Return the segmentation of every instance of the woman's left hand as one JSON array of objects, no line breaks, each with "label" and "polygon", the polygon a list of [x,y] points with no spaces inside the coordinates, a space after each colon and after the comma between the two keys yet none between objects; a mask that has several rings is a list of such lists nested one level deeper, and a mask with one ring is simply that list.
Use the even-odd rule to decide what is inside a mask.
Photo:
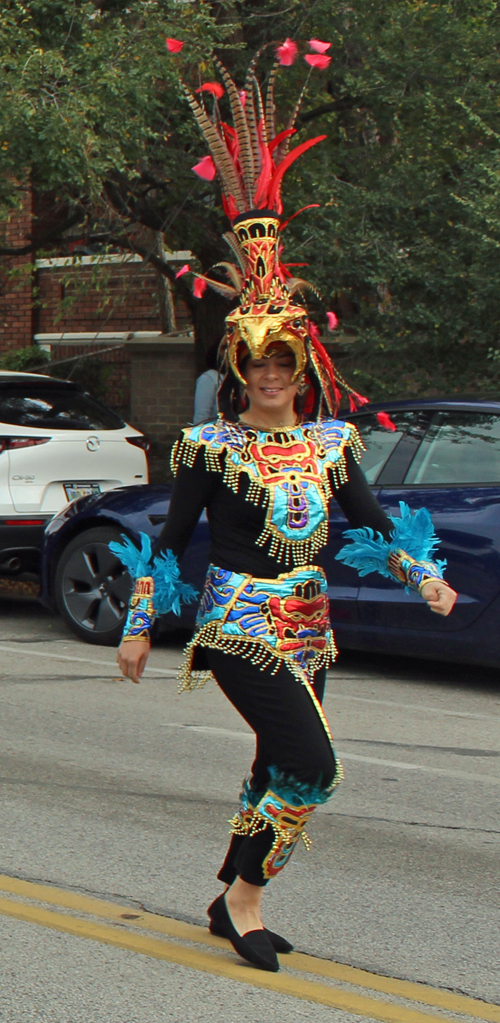
[{"label": "woman's left hand", "polygon": [[458,594],[448,585],[444,581],[438,580],[432,580],[425,584],[421,590],[421,594],[431,610],[439,614],[446,616],[451,612],[456,601]]}]

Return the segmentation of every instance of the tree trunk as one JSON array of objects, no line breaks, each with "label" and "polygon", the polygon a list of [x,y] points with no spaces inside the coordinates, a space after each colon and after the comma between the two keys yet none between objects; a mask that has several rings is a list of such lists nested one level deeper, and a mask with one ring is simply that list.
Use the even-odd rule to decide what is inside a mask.
[{"label": "tree trunk", "polygon": [[[175,310],[170,281],[163,273],[156,269],[157,289],[161,329],[163,333],[172,333],[176,328]],[[159,258],[163,260],[164,254],[164,240],[162,232],[155,232],[155,253]]]}]

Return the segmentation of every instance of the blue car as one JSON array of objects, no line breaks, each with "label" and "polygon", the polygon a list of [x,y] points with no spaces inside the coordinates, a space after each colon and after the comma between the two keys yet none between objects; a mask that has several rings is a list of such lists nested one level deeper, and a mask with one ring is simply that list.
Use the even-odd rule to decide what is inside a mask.
[{"label": "blue car", "polygon": [[[362,465],[372,489],[388,514],[398,515],[400,500],[414,509],[425,506],[430,510],[441,545],[438,556],[447,558],[446,578],[459,594],[458,602],[449,618],[434,615],[416,594],[407,595],[397,583],[374,573],[361,579],[356,571],[334,560],[348,525],[339,507],[332,501],[327,570],[332,620],[340,647],[500,667],[500,400],[488,399],[419,399],[367,405],[358,412],[338,415],[356,424],[367,448]],[[141,531],[156,539],[165,520],[170,488],[166,485],[130,487],[74,500],[47,525],[42,556],[42,601],[58,611],[78,637],[92,643],[116,645],[120,639],[131,581],[107,546],[124,532],[137,542]],[[208,558],[208,522],[203,514],[181,564],[184,578],[201,589]],[[196,608],[187,605],[180,620],[166,615],[165,625],[192,627]],[[383,426],[376,414],[383,411],[391,421]]]}]

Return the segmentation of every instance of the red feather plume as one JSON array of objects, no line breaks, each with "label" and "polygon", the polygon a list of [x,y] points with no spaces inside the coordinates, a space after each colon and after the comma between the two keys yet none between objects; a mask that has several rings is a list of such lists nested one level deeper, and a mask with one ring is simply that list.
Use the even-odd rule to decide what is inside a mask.
[{"label": "red feather plume", "polygon": [[284,130],[276,135],[274,138],[269,141],[268,146],[269,153],[272,154],[276,148],[280,145],[281,141],[289,137],[297,132],[297,129],[293,128],[289,128]]},{"label": "red feather plume", "polygon": [[396,431],[397,427],[386,412],[379,412],[376,416],[379,423],[385,428],[391,431]]},{"label": "red feather plume", "polygon": [[284,175],[291,165],[297,158],[313,146],[328,137],[325,134],[314,138],[310,139],[291,150],[279,165],[273,176],[270,186],[268,200],[270,209],[275,208],[279,200],[279,191],[282,179]]},{"label": "red feather plume", "polygon": [[317,325],[312,321],[308,321],[309,334],[311,338],[312,344],[330,383],[332,391],[337,407],[341,402],[342,396],[338,386],[332,361],[328,353],[319,339],[319,331]]}]

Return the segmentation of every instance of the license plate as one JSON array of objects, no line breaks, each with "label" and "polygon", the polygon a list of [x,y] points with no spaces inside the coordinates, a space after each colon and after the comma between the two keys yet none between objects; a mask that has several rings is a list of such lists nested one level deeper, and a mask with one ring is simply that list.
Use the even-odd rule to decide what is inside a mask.
[{"label": "license plate", "polygon": [[101,490],[99,483],[67,483],[63,484],[67,500],[71,501],[77,498],[90,495],[99,494]]}]

